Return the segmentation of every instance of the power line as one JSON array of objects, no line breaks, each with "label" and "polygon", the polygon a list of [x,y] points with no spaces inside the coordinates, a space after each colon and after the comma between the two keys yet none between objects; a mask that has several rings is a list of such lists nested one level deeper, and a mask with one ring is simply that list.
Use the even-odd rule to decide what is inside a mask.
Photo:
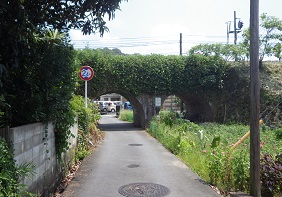
[{"label": "power line", "polygon": [[[95,49],[98,48],[109,48],[111,49],[116,48],[120,49],[124,48],[153,47],[161,46],[167,48],[170,52],[175,46],[175,52],[163,53],[158,52],[158,54],[173,54],[177,55],[180,52],[176,50],[180,48],[179,47],[180,40],[178,35],[170,35],[166,36],[162,36],[142,37],[138,37],[116,38],[104,38],[86,39],[72,40],[71,42],[75,49],[82,49],[86,47]],[[218,36],[196,35],[182,35],[182,44],[184,48],[191,47],[194,45],[203,44],[207,44],[220,43],[225,44],[226,36]],[[188,51],[188,49],[185,50]]]},{"label": "power line", "polygon": [[[115,44],[126,43],[126,44],[130,43],[134,44],[153,43],[170,43],[172,42],[179,43],[179,40],[178,36],[174,35],[169,35],[171,36],[165,36],[145,37],[139,37],[123,38],[119,38],[93,39],[88,39],[72,40],[73,43],[82,43],[80,42],[86,43],[84,42],[92,43],[103,42],[104,44],[107,43]],[[198,41],[201,37],[201,41],[204,38],[208,40],[211,39],[222,39],[226,37],[224,36],[214,36],[196,35],[184,35],[183,38],[183,40],[187,40],[189,37],[189,40],[194,37]]]}]

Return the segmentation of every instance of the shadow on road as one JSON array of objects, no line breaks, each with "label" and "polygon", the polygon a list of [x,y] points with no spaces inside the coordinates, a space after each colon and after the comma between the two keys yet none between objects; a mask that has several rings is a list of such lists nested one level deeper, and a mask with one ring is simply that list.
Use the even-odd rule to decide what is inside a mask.
[{"label": "shadow on road", "polygon": [[[116,117],[112,117],[114,121],[115,118],[115,120],[114,122],[110,121],[101,121],[97,127],[103,131],[109,132],[114,131],[135,131],[142,130],[141,128],[135,127],[133,123],[125,122],[121,121],[116,119]],[[110,119],[112,118],[108,118],[108,120]]]},{"label": "shadow on road", "polygon": [[99,129],[101,129],[103,131],[108,131],[106,132],[115,131],[134,131],[141,130],[140,128],[134,127],[133,123],[110,123],[106,124],[100,124],[98,125]]}]

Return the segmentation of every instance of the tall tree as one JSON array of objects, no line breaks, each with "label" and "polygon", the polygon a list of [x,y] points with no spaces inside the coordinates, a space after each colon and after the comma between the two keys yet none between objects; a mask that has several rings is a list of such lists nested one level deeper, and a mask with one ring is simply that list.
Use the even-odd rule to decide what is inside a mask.
[{"label": "tall tree", "polygon": [[197,45],[193,47],[189,50],[189,54],[197,54],[197,53],[207,56],[215,55],[213,56],[219,56],[223,58],[227,61],[241,61],[245,59],[245,53],[246,55],[245,49],[240,46],[242,45],[224,44],[216,43],[218,44],[203,44]]},{"label": "tall tree", "polygon": [[0,117],[3,116],[0,121],[7,125],[16,124],[21,124],[49,119],[56,119],[53,111],[67,110],[71,93],[73,92],[72,86],[73,74],[72,68],[73,58],[73,49],[68,43],[67,33],[72,28],[76,28],[81,29],[84,34],[89,34],[98,32],[101,36],[107,29],[105,20],[107,15],[109,20],[113,19],[115,11],[119,8],[120,2],[128,0],[0,0]]},{"label": "tall tree", "polygon": [[85,34],[89,34],[99,32],[101,36],[108,30],[106,25],[105,18],[107,15],[109,20],[113,19],[116,10],[120,9],[119,4],[120,6],[121,1],[128,1],[126,0],[48,0],[6,0],[0,2],[0,78],[4,72],[5,73],[9,67],[18,66],[18,58],[25,55],[30,56],[32,51],[32,43],[35,35],[47,29],[58,29],[58,31],[67,33],[72,28],[80,29]]},{"label": "tall tree", "polygon": [[84,34],[88,34],[95,33],[97,30],[103,36],[104,31],[108,31],[105,20],[104,19],[107,14],[109,20],[114,18],[116,10],[120,9],[119,5],[123,0],[61,0],[45,0],[41,1],[35,0],[29,0],[27,1],[23,1],[23,8],[24,8],[28,18],[34,26],[41,27],[41,28],[52,27],[53,29],[57,29],[67,31],[71,28],[77,28],[81,29]]},{"label": "tall tree", "polygon": [[[263,13],[260,17],[260,54],[259,61],[262,62],[267,55],[267,57],[274,56],[281,59],[281,52],[282,32],[282,20],[274,16],[269,16],[265,13]],[[250,45],[250,32],[249,28],[243,32],[242,37],[243,35],[243,40],[242,45],[249,49]]]}]

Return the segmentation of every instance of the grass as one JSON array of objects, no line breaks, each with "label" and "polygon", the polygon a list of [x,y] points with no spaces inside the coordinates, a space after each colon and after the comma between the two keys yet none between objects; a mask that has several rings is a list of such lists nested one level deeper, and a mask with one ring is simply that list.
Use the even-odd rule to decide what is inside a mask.
[{"label": "grass", "polygon": [[[199,124],[195,124],[191,122],[172,118],[175,117],[167,113],[163,113],[161,118],[154,118],[151,122],[148,131],[151,135],[157,139],[169,150],[176,155],[204,180],[207,182],[217,186],[223,193],[227,194],[228,192],[238,190],[248,192],[249,188],[249,149],[250,139],[248,138],[234,150],[231,152],[231,147],[249,130],[249,126],[238,124],[225,125],[212,123]],[[264,126],[261,129],[261,157],[266,154],[270,154],[274,157],[282,153],[282,149],[281,145],[282,141],[276,131]],[[275,185],[276,188],[281,189],[281,186]],[[169,117],[172,120],[168,121]]]},{"label": "grass", "polygon": [[134,122],[133,115],[133,111],[131,110],[121,110],[120,113],[119,119],[125,121],[130,122]]},{"label": "grass", "polygon": [[[191,122],[176,118],[175,114],[172,112],[160,111],[160,117],[154,117],[150,123],[148,130],[149,133],[158,140],[169,150],[181,159],[190,169],[196,173],[205,181],[218,187],[221,191],[223,195],[227,196],[230,191],[238,191],[249,192],[250,148],[250,138],[248,138],[235,149],[231,151],[231,147],[249,131],[249,126],[240,124],[221,124],[211,123],[195,124]],[[282,153],[282,128],[271,129],[265,125],[262,125],[260,134],[261,138],[261,158],[265,158],[265,155],[270,155],[274,158]],[[282,177],[279,177],[276,173],[263,172],[262,185],[262,192],[270,192],[275,197],[281,196]],[[123,110],[120,115],[120,119],[133,122],[133,111]],[[262,165],[270,165],[265,168],[271,167],[272,171],[277,170],[275,165],[282,165],[281,160],[272,161]],[[268,186],[268,181],[274,181],[274,185]],[[273,167],[272,162],[277,162]]]}]

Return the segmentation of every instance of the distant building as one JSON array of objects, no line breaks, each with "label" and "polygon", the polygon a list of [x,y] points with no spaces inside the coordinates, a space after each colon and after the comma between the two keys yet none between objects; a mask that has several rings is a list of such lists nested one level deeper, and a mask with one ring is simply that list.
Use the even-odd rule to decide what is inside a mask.
[{"label": "distant building", "polygon": [[180,100],[178,101],[176,96],[174,95],[170,95],[170,97],[169,95],[165,101],[164,101],[162,106],[162,110],[175,111],[180,111],[180,107],[179,105],[181,104],[177,103],[181,101]]},{"label": "distant building", "polygon": [[109,94],[101,95],[99,100],[102,101],[122,101],[122,96],[118,94],[114,93]]}]

